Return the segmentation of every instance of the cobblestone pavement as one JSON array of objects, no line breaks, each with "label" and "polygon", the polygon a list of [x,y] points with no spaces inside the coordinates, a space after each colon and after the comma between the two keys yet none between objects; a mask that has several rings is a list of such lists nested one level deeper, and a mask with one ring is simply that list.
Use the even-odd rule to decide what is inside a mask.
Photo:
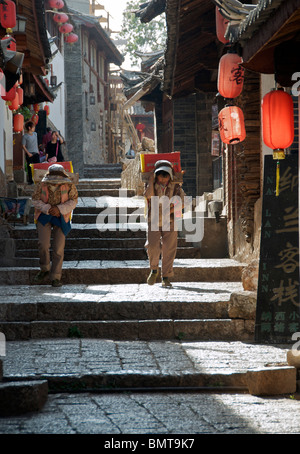
[{"label": "cobblestone pavement", "polygon": [[300,402],[290,397],[257,397],[246,394],[166,393],[86,394],[64,394],[50,395],[46,404],[41,412],[14,417],[0,418],[0,434],[149,434],[180,434],[184,435],[191,434],[298,434],[300,430]]}]

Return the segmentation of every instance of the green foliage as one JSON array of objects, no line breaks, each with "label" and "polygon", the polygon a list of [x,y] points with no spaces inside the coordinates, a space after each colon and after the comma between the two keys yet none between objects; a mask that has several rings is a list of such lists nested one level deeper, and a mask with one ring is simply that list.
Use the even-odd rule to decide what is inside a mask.
[{"label": "green foliage", "polygon": [[167,36],[166,29],[165,14],[160,15],[148,23],[145,24],[141,22],[140,18],[133,13],[138,10],[142,0],[129,0],[127,3],[126,8],[123,14],[123,19],[122,30],[119,37],[127,40],[127,44],[121,50],[122,54],[129,57],[133,65],[140,63],[140,58],[135,55],[136,51],[145,53],[158,51],[165,49],[166,37]]},{"label": "green foliage", "polygon": [[32,114],[29,108],[25,106],[21,106],[18,110],[17,112],[23,115],[24,119],[25,122],[29,120],[30,118],[31,120]]}]

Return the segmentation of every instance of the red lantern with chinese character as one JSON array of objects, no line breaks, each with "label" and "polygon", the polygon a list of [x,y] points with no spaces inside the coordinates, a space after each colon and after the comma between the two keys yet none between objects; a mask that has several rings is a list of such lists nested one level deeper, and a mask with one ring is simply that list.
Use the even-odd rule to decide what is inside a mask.
[{"label": "red lantern with chinese character", "polygon": [[13,122],[13,128],[14,132],[19,133],[23,131],[24,125],[24,118],[22,114],[18,113],[14,115]]},{"label": "red lantern with chinese character", "polygon": [[1,26],[6,29],[11,29],[15,27],[16,25],[16,5],[14,1],[10,0],[5,0],[6,4],[1,4],[0,7],[0,18]]},{"label": "red lantern with chinese character", "polygon": [[45,111],[47,116],[49,116],[50,112],[50,108],[48,104],[47,103],[44,107],[44,111]]},{"label": "red lantern with chinese character", "polygon": [[13,111],[19,110],[18,109],[20,106],[19,101],[19,97],[17,91],[15,97],[11,102],[10,100],[9,109]]},{"label": "red lantern with chinese character", "polygon": [[244,74],[244,70],[241,64],[243,59],[235,53],[227,53],[221,57],[219,64],[218,73],[218,90],[221,96],[225,98],[235,98],[241,94],[243,88]]},{"label": "red lantern with chinese character", "polygon": [[65,38],[65,42],[70,43],[68,44],[72,44],[78,41],[78,35],[74,33],[72,33],[68,34]]},{"label": "red lantern with chinese character", "polygon": [[231,145],[237,144],[241,142],[245,139],[246,135],[245,127],[244,122],[244,116],[242,111],[239,107],[235,106],[227,106],[221,110],[218,117],[219,119],[219,129],[221,140],[225,143]]},{"label": "red lantern with chinese character", "polygon": [[67,23],[64,24],[59,27],[59,32],[63,34],[71,33],[73,30],[73,26],[71,24]]},{"label": "red lantern with chinese character", "polygon": [[16,92],[16,86],[14,85],[10,90],[3,95],[2,94],[2,99],[6,101],[11,101],[15,98]]},{"label": "red lantern with chinese character", "polygon": [[290,147],[294,140],[294,122],[293,101],[291,96],[282,90],[273,90],[264,96],[262,103],[262,127],[264,144],[273,149],[273,155],[274,159],[285,159],[284,149]]},{"label": "red lantern with chinese character", "polygon": [[63,0],[49,0],[49,5],[52,9],[56,10],[61,9],[64,7],[64,4]]},{"label": "red lantern with chinese character", "polygon": [[39,120],[39,116],[37,114],[33,114],[31,118],[32,122],[36,125],[37,125]]},{"label": "red lantern with chinese character", "polygon": [[35,113],[38,113],[40,109],[40,107],[38,103],[37,103],[33,105],[33,109]]},{"label": "red lantern with chinese character", "polygon": [[219,41],[225,44],[229,42],[224,36],[229,22],[229,20],[223,17],[220,12],[217,6],[216,9],[216,31],[217,37]]},{"label": "red lantern with chinese character", "polygon": [[23,95],[23,90],[19,85],[16,90],[19,98],[19,104],[20,106],[23,105],[24,96]]},{"label": "red lantern with chinese character", "polygon": [[53,18],[54,21],[59,24],[63,24],[67,22],[69,19],[69,18],[66,14],[62,13],[58,13],[54,15]]}]

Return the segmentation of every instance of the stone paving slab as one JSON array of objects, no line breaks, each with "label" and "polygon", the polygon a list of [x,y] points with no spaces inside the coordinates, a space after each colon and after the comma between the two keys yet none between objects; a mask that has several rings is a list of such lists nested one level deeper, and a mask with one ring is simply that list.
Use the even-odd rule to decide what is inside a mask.
[{"label": "stone paving slab", "polygon": [[[93,393],[69,394],[65,393],[50,395],[42,411],[21,416],[0,418],[0,434],[12,435],[14,444],[18,441],[16,434],[88,434],[100,435],[97,439],[97,446],[99,450],[115,445],[121,451],[123,442],[128,451],[144,452],[148,449],[161,448],[187,448],[194,452],[199,452],[203,447],[203,435],[252,434],[299,434],[300,420],[300,401],[287,396],[281,397],[258,397],[247,394],[201,393],[131,393],[120,393],[101,394]],[[68,437],[68,443],[74,443],[74,447],[78,448],[79,437]],[[57,439],[47,437],[47,446],[52,441],[57,444]],[[218,440],[221,448],[223,438]],[[277,442],[277,438],[273,436],[272,441]],[[24,437],[21,443],[24,447]]]}]

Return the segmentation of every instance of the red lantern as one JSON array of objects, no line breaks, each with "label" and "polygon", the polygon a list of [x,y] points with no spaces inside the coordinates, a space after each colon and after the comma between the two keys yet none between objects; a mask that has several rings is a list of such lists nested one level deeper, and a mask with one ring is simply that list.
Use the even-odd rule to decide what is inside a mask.
[{"label": "red lantern", "polygon": [[218,90],[221,96],[225,98],[235,98],[241,94],[243,88],[244,74],[244,70],[241,64],[243,59],[235,53],[227,53],[221,57],[219,64],[218,73]]},{"label": "red lantern", "polygon": [[16,86],[14,85],[10,90],[3,95],[2,94],[2,99],[6,101],[11,101],[15,98],[16,92]]},{"label": "red lantern", "polygon": [[262,103],[262,127],[264,143],[274,151],[273,155],[274,159],[284,159],[284,149],[290,147],[294,140],[294,124],[293,101],[291,96],[282,90],[273,90],[264,96]]},{"label": "red lantern", "polygon": [[22,114],[18,113],[19,114],[15,114],[13,120],[13,128],[14,132],[18,133],[23,131],[24,123],[24,118]]},{"label": "red lantern", "polygon": [[65,42],[72,44],[78,41],[78,35],[73,33],[68,34],[65,38]]},{"label": "red lantern", "polygon": [[63,0],[49,0],[49,5],[52,9],[56,10],[61,9],[64,7],[64,4]]},{"label": "red lantern", "polygon": [[221,110],[218,117],[219,119],[219,129],[221,140],[225,143],[231,145],[237,144],[241,142],[245,139],[246,135],[245,127],[244,122],[244,116],[242,111],[239,107],[235,106],[227,106]]},{"label": "red lantern", "polygon": [[[11,51],[16,51],[16,43],[15,39],[11,39],[9,46],[6,48]],[[13,37],[10,35],[6,35],[0,40],[5,40]]]},{"label": "red lantern", "polygon": [[71,33],[73,30],[73,26],[71,24],[67,23],[64,24],[59,27],[59,32],[63,34]]},{"label": "red lantern", "polygon": [[47,116],[49,116],[50,112],[50,109],[48,105],[46,104],[44,107],[44,111],[45,111]]},{"label": "red lantern", "polygon": [[0,16],[1,26],[6,29],[11,29],[15,27],[16,25],[16,4],[11,0],[5,0],[7,4],[1,4],[0,7]]},{"label": "red lantern", "polygon": [[9,108],[9,109],[13,111],[19,110],[18,109],[20,106],[19,101],[19,97],[17,91],[15,97],[10,103]]},{"label": "red lantern", "polygon": [[37,125],[39,120],[39,116],[37,114],[33,114],[31,118],[32,122],[36,125]]},{"label": "red lantern", "polygon": [[37,103],[33,105],[33,110],[36,112],[34,113],[38,113],[40,109],[39,103],[38,105]]},{"label": "red lantern", "polygon": [[217,6],[216,8],[216,34],[219,41],[225,44],[229,42],[224,36],[229,22],[229,20],[223,17],[220,12]]},{"label": "red lantern", "polygon": [[23,93],[23,89],[19,86],[18,85],[16,92],[17,90],[17,92],[19,99],[19,105],[21,106],[23,103],[24,98]]},{"label": "red lantern", "polygon": [[66,14],[62,13],[58,13],[54,15],[53,18],[54,21],[59,24],[63,24],[67,22],[69,19],[69,18]]},{"label": "red lantern", "polygon": [[145,129],[145,125],[139,122],[136,126],[136,129],[141,132]]}]

